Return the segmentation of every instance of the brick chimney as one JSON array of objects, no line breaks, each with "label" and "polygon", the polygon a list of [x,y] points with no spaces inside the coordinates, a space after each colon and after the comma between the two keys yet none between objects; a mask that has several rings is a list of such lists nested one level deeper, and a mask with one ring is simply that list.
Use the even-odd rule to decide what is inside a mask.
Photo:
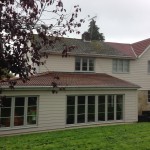
[{"label": "brick chimney", "polygon": [[88,32],[84,32],[82,35],[82,40],[85,42],[91,42],[90,33]]}]

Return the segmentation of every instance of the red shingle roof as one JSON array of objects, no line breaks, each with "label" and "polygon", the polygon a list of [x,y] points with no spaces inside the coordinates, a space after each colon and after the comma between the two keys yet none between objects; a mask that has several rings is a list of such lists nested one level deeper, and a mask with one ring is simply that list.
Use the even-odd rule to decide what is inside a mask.
[{"label": "red shingle roof", "polygon": [[107,44],[116,49],[121,53],[122,53],[129,56],[133,58],[137,58],[136,57],[132,48],[132,45],[130,44],[116,43],[110,42],[106,42]]},{"label": "red shingle roof", "polygon": [[150,44],[150,39],[145,39],[147,40],[144,40],[130,44],[119,43],[107,42],[106,43],[112,47],[123,53],[132,57],[133,58],[137,57],[135,56],[140,56],[146,49]]},{"label": "red shingle roof", "polygon": [[[44,73],[34,76],[31,77],[30,80],[25,83],[24,83],[19,79],[17,79],[17,85],[14,86],[17,87],[29,87],[29,86],[33,87],[40,86],[44,87],[47,86],[51,86],[52,82],[55,81],[59,85],[57,86],[74,87],[91,87],[110,88],[138,88],[140,87],[136,85],[131,83],[114,77],[106,74],[94,73],[71,73],[53,72],[47,72],[45,73]],[[8,86],[8,83],[4,82],[0,84],[3,86]],[[54,77],[59,77],[59,79],[54,79]]]},{"label": "red shingle roof", "polygon": [[144,51],[150,44],[150,39],[145,39],[147,40],[140,41],[132,44],[132,46],[134,50],[134,51],[138,57],[139,56],[144,52]]}]

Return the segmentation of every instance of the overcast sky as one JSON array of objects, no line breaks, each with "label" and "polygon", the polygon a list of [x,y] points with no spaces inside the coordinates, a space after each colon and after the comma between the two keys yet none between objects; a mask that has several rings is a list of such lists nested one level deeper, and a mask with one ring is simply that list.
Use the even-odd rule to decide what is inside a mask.
[{"label": "overcast sky", "polygon": [[[145,39],[150,38],[150,0],[63,0],[64,4],[64,8],[65,6],[70,12],[75,4],[79,4],[82,9],[81,15],[79,16],[84,18],[88,15],[92,17],[97,16],[96,23],[99,28],[100,28],[100,32],[104,33],[106,41],[119,42],[127,43],[131,43]],[[89,22],[84,23],[81,28],[81,33],[82,33],[88,29]],[[69,37],[75,38],[79,38],[82,36],[80,35],[69,35]]]}]

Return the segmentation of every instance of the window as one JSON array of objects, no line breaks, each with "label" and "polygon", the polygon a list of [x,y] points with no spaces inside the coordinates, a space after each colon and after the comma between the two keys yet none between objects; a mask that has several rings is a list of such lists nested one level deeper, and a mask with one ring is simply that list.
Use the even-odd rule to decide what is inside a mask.
[{"label": "window", "polygon": [[148,61],[148,72],[150,75],[150,61]]},{"label": "window", "polygon": [[33,125],[37,124],[37,97],[8,97],[4,99],[3,99],[1,103],[0,110],[0,128],[7,127],[24,126],[29,125]]},{"label": "window", "polygon": [[123,120],[123,95],[99,95],[93,96],[95,95],[88,96],[67,96],[67,113],[66,124],[71,124],[86,123],[100,121],[102,122],[107,121],[112,121]]},{"label": "window", "polygon": [[148,102],[150,102],[150,91],[148,91]]},{"label": "window", "polygon": [[129,71],[129,60],[115,59],[113,61],[113,68],[112,69],[114,73],[128,73]]},{"label": "window", "polygon": [[78,57],[76,58],[75,59],[75,71],[91,72],[95,71],[94,70],[94,59],[92,58],[82,58]]}]

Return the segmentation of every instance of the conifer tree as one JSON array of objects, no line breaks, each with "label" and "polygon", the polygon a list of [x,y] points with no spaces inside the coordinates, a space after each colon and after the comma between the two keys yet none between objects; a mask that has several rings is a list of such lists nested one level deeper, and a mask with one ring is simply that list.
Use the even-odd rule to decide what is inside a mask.
[{"label": "conifer tree", "polygon": [[104,41],[105,39],[104,35],[102,35],[104,34],[99,32],[99,28],[96,24],[96,21],[93,19],[92,19],[89,26],[88,32],[90,33],[91,39],[92,40],[97,40]]}]

